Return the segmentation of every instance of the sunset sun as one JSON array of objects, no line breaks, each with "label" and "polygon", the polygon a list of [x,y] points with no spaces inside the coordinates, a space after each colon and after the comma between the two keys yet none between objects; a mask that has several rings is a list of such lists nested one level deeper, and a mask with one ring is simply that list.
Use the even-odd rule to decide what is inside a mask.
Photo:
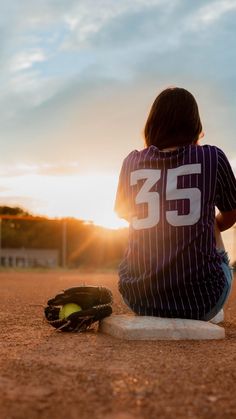
[{"label": "sunset sun", "polygon": [[94,174],[77,175],[55,175],[27,174],[19,176],[13,176],[5,180],[5,184],[8,188],[4,192],[4,198],[7,203],[11,205],[20,205],[35,214],[45,215],[49,217],[75,217],[108,228],[115,228],[123,227],[127,225],[124,221],[118,218],[114,211],[114,203],[118,178],[115,174],[111,174],[92,173]]}]

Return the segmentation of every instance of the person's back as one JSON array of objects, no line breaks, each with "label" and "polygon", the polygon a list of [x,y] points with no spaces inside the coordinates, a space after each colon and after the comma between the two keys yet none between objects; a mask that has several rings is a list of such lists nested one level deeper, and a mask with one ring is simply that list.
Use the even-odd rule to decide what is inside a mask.
[{"label": "person's back", "polygon": [[215,205],[222,213],[229,212],[233,221],[235,220],[236,197],[236,182],[227,159],[221,150],[213,146],[198,146],[197,142],[202,130],[201,124],[196,103],[192,95],[184,89],[175,88],[164,91],[154,103],[145,127],[146,148],[141,151],[134,151],[124,160],[120,176],[116,202],[116,209],[119,215],[130,221],[129,245],[119,271],[120,276],[119,289],[125,300],[136,313],[164,317],[205,318],[217,304],[225,290],[226,279],[222,264],[222,256],[216,248],[215,235]]}]

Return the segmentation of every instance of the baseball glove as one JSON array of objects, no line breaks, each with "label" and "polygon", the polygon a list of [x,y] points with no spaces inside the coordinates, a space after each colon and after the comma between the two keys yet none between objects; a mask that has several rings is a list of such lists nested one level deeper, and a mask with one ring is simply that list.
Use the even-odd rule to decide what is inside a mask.
[{"label": "baseball glove", "polygon": [[[48,304],[45,308],[44,311],[47,322],[58,330],[73,332],[82,332],[88,330],[92,324],[108,316],[112,313],[112,294],[110,290],[104,287],[92,286],[79,286],[75,287],[69,288],[58,294],[53,298],[48,300]],[[62,319],[60,314],[63,306],[70,303],[78,304],[82,309],[73,313]]]}]

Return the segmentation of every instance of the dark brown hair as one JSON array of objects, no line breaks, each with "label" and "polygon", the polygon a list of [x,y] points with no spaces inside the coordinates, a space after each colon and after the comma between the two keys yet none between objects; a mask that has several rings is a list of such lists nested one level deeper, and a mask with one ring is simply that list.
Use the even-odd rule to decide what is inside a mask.
[{"label": "dark brown hair", "polygon": [[159,94],[152,105],[144,130],[144,134],[146,146],[154,145],[160,149],[176,146],[182,146],[196,143],[202,130],[202,126],[196,101],[193,95],[185,89],[176,87],[166,89]]}]

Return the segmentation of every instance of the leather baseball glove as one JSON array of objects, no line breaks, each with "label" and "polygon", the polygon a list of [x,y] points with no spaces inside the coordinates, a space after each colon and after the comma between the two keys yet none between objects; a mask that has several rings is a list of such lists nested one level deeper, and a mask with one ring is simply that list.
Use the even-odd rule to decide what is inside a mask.
[{"label": "leather baseball glove", "polygon": [[[58,330],[62,331],[77,332],[82,332],[88,330],[92,324],[108,316],[112,313],[112,294],[110,290],[104,287],[92,286],[78,286],[76,287],[69,288],[58,294],[53,298],[48,300],[47,305],[44,310],[45,316],[48,323]],[[69,311],[73,311],[71,315]],[[78,312],[76,311],[76,304]]]}]

